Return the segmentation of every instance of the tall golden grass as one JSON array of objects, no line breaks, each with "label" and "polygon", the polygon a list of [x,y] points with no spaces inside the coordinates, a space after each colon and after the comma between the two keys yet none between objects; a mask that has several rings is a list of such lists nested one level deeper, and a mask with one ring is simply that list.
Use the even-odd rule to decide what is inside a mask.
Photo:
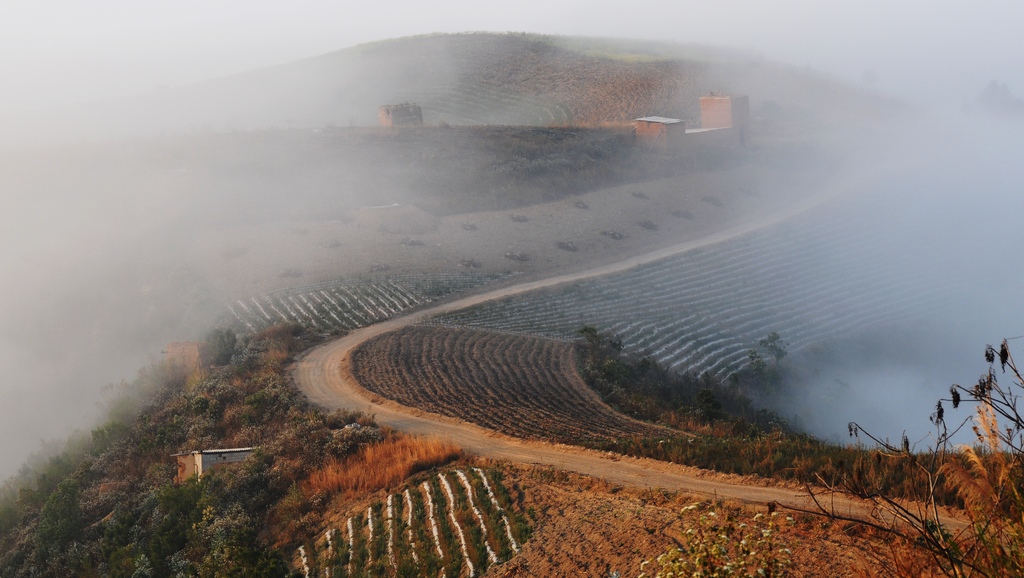
[{"label": "tall golden grass", "polygon": [[360,494],[395,486],[415,473],[450,462],[462,456],[462,450],[449,441],[435,438],[403,435],[393,435],[379,443],[366,446],[354,455],[342,460],[334,460],[311,475],[305,483],[306,495],[313,495],[320,492]]}]

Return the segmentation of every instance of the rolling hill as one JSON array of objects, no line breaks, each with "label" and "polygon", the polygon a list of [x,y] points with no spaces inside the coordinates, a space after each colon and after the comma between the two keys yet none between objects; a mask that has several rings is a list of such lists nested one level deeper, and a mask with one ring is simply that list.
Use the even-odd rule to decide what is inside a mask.
[{"label": "rolling hill", "polygon": [[651,114],[697,119],[697,97],[710,91],[750,93],[754,110],[788,118],[877,116],[896,104],[855,90],[807,70],[770,62],[748,54],[676,44],[515,34],[474,33],[417,36],[363,44],[307,59],[176,88],[163,88],[124,98],[5,119],[8,147],[14,142],[42,142],[145,135],[287,128],[375,125],[378,105],[409,101],[422,105],[425,123],[525,125],[596,125],[625,122]]}]

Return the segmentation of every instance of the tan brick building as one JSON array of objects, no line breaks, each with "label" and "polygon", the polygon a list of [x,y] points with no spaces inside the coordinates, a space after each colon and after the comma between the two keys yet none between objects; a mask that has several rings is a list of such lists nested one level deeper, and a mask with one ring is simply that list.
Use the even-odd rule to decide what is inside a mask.
[{"label": "tan brick building", "polygon": [[733,129],[740,144],[745,144],[749,125],[749,97],[742,95],[722,95],[710,94],[700,98],[701,118],[701,129],[722,129],[729,128]]}]

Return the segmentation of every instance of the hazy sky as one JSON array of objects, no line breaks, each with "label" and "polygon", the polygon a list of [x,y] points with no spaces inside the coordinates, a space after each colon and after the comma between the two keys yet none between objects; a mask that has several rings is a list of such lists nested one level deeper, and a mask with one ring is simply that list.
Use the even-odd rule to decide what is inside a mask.
[{"label": "hazy sky", "polygon": [[559,34],[629,37],[716,44],[748,49],[768,58],[826,71],[857,84],[872,78],[874,89],[925,102],[954,105],[976,95],[991,79],[1007,82],[1018,97],[1024,93],[1024,36],[1018,31],[1024,19],[1024,2],[1013,0],[979,0],[963,2],[927,0],[822,2],[818,0],[633,1],[616,3],[606,0],[485,2],[456,0],[429,2],[394,0],[379,5],[331,0],[219,0],[214,2],[193,0],[6,0],[0,4],[0,111],[33,108],[145,91],[161,85],[176,86],[254,68],[312,56],[371,40],[432,32],[485,31],[522,31]]}]

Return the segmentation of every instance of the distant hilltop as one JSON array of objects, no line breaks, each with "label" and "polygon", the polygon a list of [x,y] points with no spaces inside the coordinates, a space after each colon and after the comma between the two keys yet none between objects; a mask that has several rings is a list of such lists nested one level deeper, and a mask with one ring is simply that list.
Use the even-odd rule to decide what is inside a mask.
[{"label": "distant hilltop", "polygon": [[50,111],[33,118],[2,119],[11,129],[7,137],[39,140],[293,128],[377,126],[380,106],[389,103],[417,103],[425,125],[464,125],[591,126],[626,123],[640,117],[659,115],[689,120],[699,118],[698,98],[710,92],[750,94],[752,114],[764,109],[805,116],[875,116],[893,104],[799,68],[773,63],[744,53],[670,43],[516,34],[473,33],[418,36],[373,42],[282,65],[247,72],[179,88],[164,89],[117,100]]}]

